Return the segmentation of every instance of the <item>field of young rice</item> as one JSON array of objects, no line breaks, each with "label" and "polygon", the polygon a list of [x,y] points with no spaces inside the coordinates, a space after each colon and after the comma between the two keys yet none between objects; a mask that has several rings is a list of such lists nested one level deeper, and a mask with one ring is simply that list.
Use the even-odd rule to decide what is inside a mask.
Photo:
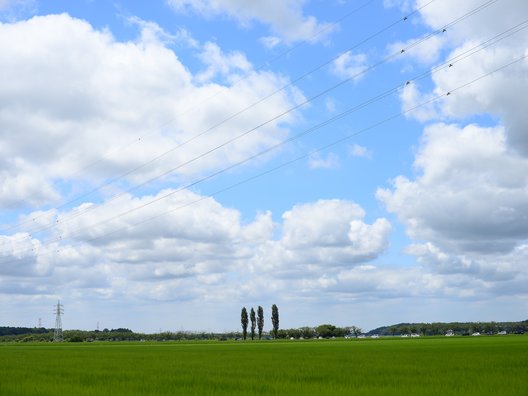
[{"label": "field of young rice", "polygon": [[0,395],[272,395],[524,395],[528,395],[528,336],[491,336],[481,337],[356,340],[324,340],[247,342],[156,343],[122,343],[0,344]]}]

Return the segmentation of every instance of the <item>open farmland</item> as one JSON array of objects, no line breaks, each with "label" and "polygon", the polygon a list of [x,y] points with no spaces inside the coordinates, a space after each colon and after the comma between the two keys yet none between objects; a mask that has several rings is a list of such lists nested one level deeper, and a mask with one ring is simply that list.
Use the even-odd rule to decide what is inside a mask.
[{"label": "open farmland", "polygon": [[528,395],[528,336],[485,337],[357,340],[317,340],[272,342],[122,343],[0,344],[0,395],[6,395],[224,395],[246,395],[250,394],[271,395],[459,395]]}]

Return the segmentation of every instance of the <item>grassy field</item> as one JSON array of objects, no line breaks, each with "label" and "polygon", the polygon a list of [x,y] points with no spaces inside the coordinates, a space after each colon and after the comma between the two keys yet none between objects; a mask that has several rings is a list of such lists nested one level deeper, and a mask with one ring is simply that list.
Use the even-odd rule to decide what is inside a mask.
[{"label": "grassy field", "polygon": [[493,336],[485,337],[356,340],[339,340],[260,342],[145,343],[35,344],[0,344],[0,395],[299,395],[528,395],[528,336]]}]

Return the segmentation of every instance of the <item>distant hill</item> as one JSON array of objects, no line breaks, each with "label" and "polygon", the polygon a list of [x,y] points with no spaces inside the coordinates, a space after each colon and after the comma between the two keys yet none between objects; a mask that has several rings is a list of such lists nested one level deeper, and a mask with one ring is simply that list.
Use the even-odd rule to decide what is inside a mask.
[{"label": "distant hill", "polygon": [[376,328],[369,331],[365,335],[374,335],[374,334],[387,336],[409,334],[413,333],[423,335],[444,335],[448,330],[452,330],[454,334],[461,335],[474,333],[474,332],[495,334],[500,331],[505,331],[508,333],[523,333],[528,332],[528,320],[517,322],[445,322],[423,323],[400,323]]}]

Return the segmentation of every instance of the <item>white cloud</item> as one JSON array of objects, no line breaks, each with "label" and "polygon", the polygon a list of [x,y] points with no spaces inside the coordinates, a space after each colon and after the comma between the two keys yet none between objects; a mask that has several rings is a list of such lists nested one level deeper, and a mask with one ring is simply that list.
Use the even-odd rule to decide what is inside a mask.
[{"label": "white cloud", "polygon": [[263,38],[266,46],[274,46],[278,44],[279,38],[287,43],[303,40],[313,41],[321,39],[329,34],[333,29],[332,25],[319,22],[314,16],[304,16],[302,8],[306,0],[287,0],[279,2],[267,0],[252,2],[241,2],[237,0],[167,0],[168,4],[175,10],[179,12],[192,11],[207,17],[224,14],[238,21],[243,25],[247,25],[254,20],[270,25],[274,37]]},{"label": "white cloud", "polygon": [[[163,191],[155,196],[133,197],[128,195],[101,205],[83,205],[70,211],[58,213],[56,225],[45,235],[18,234],[1,238],[2,254],[0,273],[13,283],[29,289],[43,282],[49,284],[52,290],[56,290],[58,284],[64,294],[81,293],[86,296],[93,294],[105,297],[120,295],[124,298],[183,299],[198,298],[201,289],[215,285],[223,290],[224,277],[242,264],[242,259],[248,259],[254,246],[271,237],[272,227],[270,214],[260,214],[252,223],[245,225],[241,224],[239,213],[232,209],[224,208],[212,199],[199,196],[188,191],[181,191],[137,211],[132,210],[149,203],[154,199],[167,195],[168,191]],[[43,213],[39,212],[29,216],[42,218]],[[44,238],[44,243],[37,240],[36,236]],[[127,215],[115,216],[128,211]]]},{"label": "white cloud", "polygon": [[523,16],[526,13],[528,5],[524,0],[510,0],[506,6],[500,1],[492,3],[488,6],[480,0],[471,0],[460,2],[453,0],[447,0],[439,2],[432,2],[431,5],[429,0],[417,0],[415,7],[421,8],[420,13],[422,18],[425,23],[434,29],[439,29],[452,22],[455,18],[463,15],[475,9],[479,8],[478,13],[464,20],[464,22],[449,27],[450,38],[456,40],[459,44],[475,37],[486,37],[502,31],[525,19]]},{"label": "white cloud", "polygon": [[402,102],[402,110],[404,113],[405,117],[417,120],[423,122],[434,120],[440,118],[441,111],[439,108],[439,100],[433,100],[437,97],[434,94],[421,92],[415,83],[409,83],[404,86],[400,93],[400,98]]},{"label": "white cloud", "polygon": [[335,200],[320,200],[314,203],[297,205],[283,215],[282,235],[279,241],[268,246],[258,256],[261,265],[268,266],[281,276],[312,279],[334,275],[336,271],[371,261],[384,252],[388,245],[388,238],[391,228],[390,223],[384,218],[377,219],[373,224],[367,224],[362,220],[365,214],[361,207],[349,201]]},{"label": "white cloud", "polygon": [[336,113],[337,108],[336,105],[335,100],[331,97],[326,97],[325,100],[325,106],[326,110],[330,113]]},{"label": "white cloud", "polygon": [[[528,236],[528,169],[526,129],[526,102],[528,63],[523,61],[454,92],[450,96],[412,112],[407,115],[423,122],[437,121],[425,127],[422,140],[415,156],[415,177],[399,176],[394,179],[392,187],[378,190],[377,195],[389,211],[397,215],[413,242],[405,251],[417,259],[422,268],[415,268],[416,279],[432,279],[431,290],[441,295],[480,300],[500,296],[526,296],[524,285],[528,277],[528,272],[525,266]],[[421,91],[415,83],[406,85],[401,94],[403,109],[407,110],[440,94],[444,94],[512,61],[528,51],[528,33],[524,30],[464,59],[456,57],[521,22],[528,9],[528,2],[514,0],[506,8],[498,2],[448,28],[442,37],[415,54],[417,60],[425,63],[454,58],[453,66],[432,74],[433,89]],[[441,28],[455,18],[481,5],[478,0],[461,3],[451,0],[430,3],[425,0],[417,0],[415,7],[427,6],[420,11],[423,22],[433,30]],[[477,114],[500,117],[500,122],[492,121],[481,125],[471,124]],[[410,2],[397,2],[408,8]],[[447,124],[447,119],[461,124]]]},{"label": "white cloud", "polygon": [[259,40],[262,42],[265,47],[269,48],[273,48],[280,44],[281,44],[282,40],[278,37],[274,36],[265,36],[267,37],[263,37]]},{"label": "white cloud", "polygon": [[[0,265],[0,290],[12,300],[19,299],[21,304],[42,304],[58,298],[69,303],[69,313],[82,301],[90,300],[99,309],[80,318],[66,317],[68,326],[87,327],[86,319],[94,321],[107,312],[103,307],[111,301],[113,313],[120,306],[155,306],[158,315],[177,306],[179,317],[174,320],[155,320],[156,327],[128,318],[124,324],[137,330],[157,331],[157,326],[167,326],[171,329],[224,328],[226,320],[204,312],[192,315],[197,305],[206,311],[222,302],[226,307],[222,315],[239,310],[239,304],[261,304],[266,307],[278,299],[285,321],[293,326],[311,324],[309,317],[324,317],[329,309],[352,309],[346,304],[375,306],[381,298],[385,306],[395,299],[419,297],[420,301],[429,301],[419,313],[423,318],[435,299],[479,299],[492,298],[495,294],[520,295],[528,278],[525,272],[520,270],[528,252],[527,245],[519,246],[509,254],[512,259],[495,265],[490,257],[473,258],[466,263],[431,244],[411,246],[407,251],[420,259],[421,267],[380,266],[374,263],[386,251],[391,227],[387,219],[379,218],[370,223],[365,222],[366,211],[353,202],[341,200],[324,200],[296,205],[282,215],[282,221],[274,225],[269,212],[258,214],[253,221],[243,225],[238,211],[224,207],[212,199],[185,190],[143,210],[101,224],[104,219],[131,208],[161,196],[123,197],[120,203],[110,202],[100,205],[88,214],[66,221],[79,210],[58,212],[59,222],[53,235],[63,235],[61,242],[46,244],[26,234],[2,238],[5,253],[8,238],[19,253],[2,254],[2,259],[10,258],[9,266]],[[308,303],[306,318],[287,311]],[[372,323],[366,312],[352,323]],[[405,318],[405,312],[398,311],[398,316],[383,319],[383,323]],[[105,322],[123,326],[123,317],[117,320],[108,317]],[[150,222],[143,221],[162,213]],[[280,231],[274,238],[274,227]],[[324,301],[333,301],[328,307]]]},{"label": "white cloud", "polygon": [[[132,197],[126,195],[119,200],[91,206],[91,211],[82,213],[89,205],[58,213],[53,210],[49,217],[57,216],[58,221],[43,242],[27,233],[1,237],[2,254],[0,268],[0,279],[13,285],[3,293],[23,294],[37,289],[37,285],[45,284],[47,288],[39,290],[41,295],[52,294],[55,289],[71,297],[118,298],[124,301],[138,299],[184,301],[240,299],[249,295],[265,295],[279,291],[288,295],[308,293],[321,285],[330,292],[337,285],[341,272],[370,263],[386,250],[391,226],[386,219],[380,218],[369,224],[364,221],[365,212],[358,204],[341,200],[322,200],[295,206],[282,215],[282,224],[273,224],[271,213],[260,213],[249,223],[243,225],[239,211],[224,207],[214,200],[188,191],[175,193],[139,211],[129,211],[170,193],[164,190],[155,196]],[[280,236],[274,237],[274,227],[280,227]],[[43,213],[39,212],[28,217],[42,217]],[[115,216],[128,210],[130,214]]]},{"label": "white cloud", "polygon": [[[426,41],[418,42],[424,39],[417,39],[413,38],[404,42],[394,42],[388,46],[388,54],[391,55],[399,52],[403,49],[410,47],[403,55],[404,58],[415,60],[423,64],[430,64],[437,61],[441,53],[441,49],[445,45],[446,41],[444,37],[436,35],[428,38]],[[419,42],[419,45],[414,44]]]},{"label": "white cloud", "polygon": [[472,125],[462,128],[453,125],[435,124],[426,128],[422,145],[416,156],[415,165],[419,173],[415,181],[402,176],[395,179],[393,189],[380,189],[377,194],[390,211],[396,213],[405,224],[411,237],[415,239],[428,240],[461,252],[470,251],[509,251],[520,241],[528,237],[528,224],[526,217],[528,210],[527,180],[528,160],[509,151],[505,143],[505,136],[503,128],[483,128]]},{"label": "white cloud", "polygon": [[26,233],[19,233],[9,236],[0,235],[0,259],[2,263],[0,267],[0,276],[11,275],[32,275],[45,275],[48,270],[48,266],[37,259],[35,253],[40,247],[39,241],[34,240]]},{"label": "white cloud", "polygon": [[[4,104],[0,112],[0,150],[1,174],[0,207],[56,202],[59,194],[57,180],[69,179],[74,190],[76,182],[99,182],[139,167],[146,162],[217,124],[230,115],[282,87],[286,82],[283,78],[267,71],[251,72],[251,66],[241,53],[224,54],[217,45],[206,44],[203,55],[214,53],[216,70],[210,62],[199,86],[193,84],[196,79],[164,43],[167,38],[151,24],[143,27],[139,42],[118,42],[106,31],[96,31],[87,23],[64,14],[37,17],[15,24],[0,24],[0,72],[4,81],[0,87],[0,101]],[[128,176],[130,181],[142,181],[186,162],[288,109],[302,96],[293,88],[281,92],[215,129],[214,133],[186,144],[184,149],[175,150],[154,163]],[[263,127],[226,147],[173,172],[174,176],[195,175],[237,162],[279,141],[288,133],[288,126],[295,118],[293,112]],[[205,81],[220,73],[228,81],[241,70],[250,74],[234,86]],[[198,105],[200,112],[190,111]]]},{"label": "white cloud", "polygon": [[340,167],[340,163],[339,156],[334,153],[329,153],[325,158],[319,153],[317,152],[310,155],[308,163],[311,169],[336,169]]},{"label": "white cloud", "polygon": [[[518,93],[528,91],[528,83],[524,77],[528,72],[528,63],[525,59],[488,77],[457,91],[448,98],[438,102],[438,116],[462,118],[478,114],[490,114],[501,117],[504,124],[509,147],[528,155],[528,141],[525,129],[528,119],[524,110],[528,105],[525,96]],[[500,67],[527,53],[528,30],[523,29],[489,47],[453,64],[449,69],[433,74],[434,87],[431,93],[419,93],[415,87],[406,87],[402,97],[404,108],[412,106],[416,99],[421,97],[425,98],[450,91]],[[446,33],[452,52],[445,54],[445,59],[451,59],[523,22],[528,9],[528,3],[522,0],[511,0],[506,8],[499,2],[493,4],[461,22],[448,28]],[[432,3],[420,11],[424,22],[434,29],[441,28],[453,20],[453,10],[457,9],[457,15],[462,15],[482,4],[476,0],[467,1],[462,4],[454,0]],[[419,0],[416,6],[423,6],[427,1]],[[417,118],[424,120],[428,115],[423,115]]]},{"label": "white cloud", "polygon": [[[484,114],[488,113],[501,117],[503,121],[509,146],[526,155],[528,154],[528,142],[525,131],[525,126],[528,122],[528,117],[524,110],[528,104],[524,96],[517,93],[528,91],[528,83],[524,77],[528,71],[528,64],[526,60],[515,64],[463,89],[441,102],[443,113],[450,117],[465,117],[476,113]],[[500,48],[491,48],[481,52],[470,58],[453,66],[451,73],[438,73],[434,78],[437,91],[446,91],[479,76],[490,72],[517,58],[524,53],[528,53],[528,46],[522,47]],[[453,53],[463,51],[466,47],[462,47]]]},{"label": "white cloud", "polygon": [[203,64],[207,66],[207,69],[196,76],[196,80],[200,83],[208,82],[218,75],[223,76],[229,76],[234,74],[239,71],[247,73],[252,69],[252,66],[245,56],[241,53],[237,52],[233,52],[227,55],[223,53],[220,47],[214,43],[209,42],[204,45],[199,57]]},{"label": "white cloud", "polygon": [[138,26],[141,32],[139,40],[139,43],[150,45],[166,44],[181,43],[193,48],[198,47],[199,43],[194,39],[188,30],[181,28],[179,28],[176,34],[172,34],[163,29],[155,22],[144,20],[136,16],[127,18],[127,20],[130,24]]},{"label": "white cloud", "polygon": [[354,144],[349,147],[349,154],[355,157],[360,157],[370,159],[372,158],[372,152],[365,147],[362,146],[357,144]]},{"label": "white cloud", "polygon": [[401,9],[402,11],[407,12],[411,11],[413,7],[415,1],[413,0],[383,0],[383,4],[385,8],[397,7]]},{"label": "white cloud", "polygon": [[[314,245],[335,246],[342,246],[349,243],[348,233],[350,229],[350,222],[364,217],[365,213],[363,209],[358,205],[350,202],[335,200],[322,200],[315,203],[309,204],[296,205],[291,211],[284,213],[283,218],[285,221],[282,231],[283,237],[283,243],[288,246],[301,248]],[[339,228],[335,227],[339,224]]]},{"label": "white cloud", "polygon": [[525,296],[525,285],[528,278],[528,272],[524,264],[527,258],[528,244],[519,245],[509,252],[503,253],[491,253],[487,252],[483,254],[473,253],[457,254],[444,251],[432,243],[428,242],[423,244],[416,244],[409,247],[408,253],[414,255],[423,266],[425,271],[441,275],[446,286],[452,290],[459,289],[461,296],[479,299],[496,296]]},{"label": "white cloud", "polygon": [[367,56],[364,54],[353,54],[349,51],[343,54],[336,59],[332,64],[332,72],[337,76],[344,79],[348,79],[352,78],[355,82],[363,77],[364,77],[364,71],[366,70]]},{"label": "white cloud", "polygon": [[518,155],[507,148],[504,128],[486,128],[470,125],[463,128],[453,125],[435,124],[426,128],[422,144],[416,156],[415,163],[418,173],[414,181],[402,176],[395,179],[392,189],[379,189],[377,195],[390,212],[395,213],[404,224],[410,237],[417,242],[408,247],[407,253],[415,256],[424,267],[424,271],[444,275],[445,287],[456,288],[459,282],[464,282],[467,296],[482,296],[497,293],[504,295],[523,293],[519,286],[528,276],[528,271],[523,263],[526,259],[528,235],[528,159]]}]

